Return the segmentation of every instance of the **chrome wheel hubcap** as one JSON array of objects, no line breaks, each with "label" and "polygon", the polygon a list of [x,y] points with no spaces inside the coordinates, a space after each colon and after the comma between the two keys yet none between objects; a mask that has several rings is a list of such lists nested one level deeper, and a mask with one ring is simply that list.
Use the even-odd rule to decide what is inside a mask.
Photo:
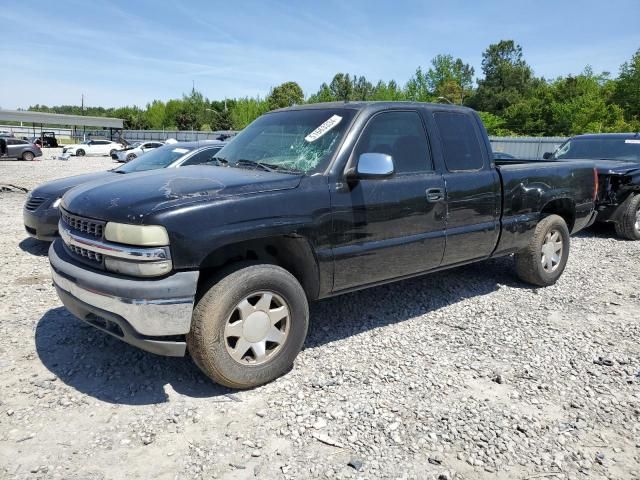
[{"label": "chrome wheel hubcap", "polygon": [[563,243],[561,234],[556,230],[552,230],[546,234],[541,250],[541,264],[546,272],[551,273],[557,269],[561,261],[563,249]]},{"label": "chrome wheel hubcap", "polygon": [[226,349],[229,354],[235,361],[244,365],[250,364],[254,365],[263,363],[270,360],[279,352],[286,341],[290,328],[290,311],[285,301],[278,295],[272,292],[256,292],[246,297],[238,303],[227,320],[224,333]]}]

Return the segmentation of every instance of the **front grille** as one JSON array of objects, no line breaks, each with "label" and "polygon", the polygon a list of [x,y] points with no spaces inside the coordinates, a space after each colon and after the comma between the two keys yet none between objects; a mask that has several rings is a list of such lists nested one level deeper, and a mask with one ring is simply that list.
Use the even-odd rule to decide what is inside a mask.
[{"label": "front grille", "polygon": [[46,199],[41,197],[29,197],[27,201],[25,207],[27,210],[34,211],[40,206],[43,204]]},{"label": "front grille", "polygon": [[74,245],[66,245],[70,252],[83,258],[91,261],[101,265],[103,259],[103,255],[83,248],[78,247]]},{"label": "front grille", "polygon": [[105,222],[86,218],[70,214],[64,210],[61,209],[61,218],[66,225],[77,232],[85,233],[98,238],[102,238]]}]

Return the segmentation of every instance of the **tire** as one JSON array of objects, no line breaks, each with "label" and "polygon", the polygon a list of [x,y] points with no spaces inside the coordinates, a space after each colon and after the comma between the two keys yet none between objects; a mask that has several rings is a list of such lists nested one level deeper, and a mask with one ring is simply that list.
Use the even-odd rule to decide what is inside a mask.
[{"label": "tire", "polygon": [[640,193],[633,196],[630,195],[620,207],[621,213],[619,220],[615,224],[615,229],[618,236],[630,240],[640,240]]},{"label": "tire", "polygon": [[83,149],[79,149],[77,150],[76,151],[76,156],[83,156],[85,155],[85,151]]},{"label": "tire", "polygon": [[[570,235],[567,225],[563,218],[557,215],[549,215],[539,222],[527,247],[515,254],[516,272],[519,278],[525,282],[538,286],[549,286],[554,284],[562,274],[566,266],[570,248]],[[552,260],[557,257],[557,262]]]},{"label": "tire", "polygon": [[22,159],[25,161],[33,161],[35,157],[35,156],[32,152],[26,151],[22,153]]},{"label": "tire", "polygon": [[221,273],[203,286],[194,309],[191,330],[187,337],[188,350],[197,366],[209,377],[221,385],[237,389],[252,388],[274,380],[289,371],[305,340],[309,321],[309,308],[305,292],[294,276],[279,266],[268,264],[240,264]]},{"label": "tire", "polygon": [[128,162],[136,158],[136,155],[132,153],[133,154],[128,154],[126,158],[126,162]]},{"label": "tire", "polygon": [[110,150],[109,154],[110,158],[116,151],[116,149],[111,149],[113,150]]}]

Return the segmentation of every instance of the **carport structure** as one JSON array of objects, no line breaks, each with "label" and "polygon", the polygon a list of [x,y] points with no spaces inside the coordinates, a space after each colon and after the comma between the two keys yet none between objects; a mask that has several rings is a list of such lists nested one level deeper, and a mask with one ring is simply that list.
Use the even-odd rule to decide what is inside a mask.
[{"label": "carport structure", "polygon": [[97,127],[105,129],[109,129],[110,139],[113,140],[114,131],[118,133],[123,129],[123,119],[108,117],[101,117],[74,115],[59,114],[29,111],[4,110],[0,109],[0,121],[13,121],[32,124],[34,129],[34,137],[36,132],[36,126],[40,126],[40,135],[42,138],[44,125],[59,126],[68,126],[73,127],[74,131],[79,127]]}]

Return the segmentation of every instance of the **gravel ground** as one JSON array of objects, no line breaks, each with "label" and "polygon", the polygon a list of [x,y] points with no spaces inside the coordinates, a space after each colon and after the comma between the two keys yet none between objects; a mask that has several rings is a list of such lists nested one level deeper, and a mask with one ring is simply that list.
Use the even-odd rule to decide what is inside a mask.
[{"label": "gravel ground", "polygon": [[[617,240],[611,229],[601,228],[574,237],[568,268],[556,286],[534,290],[516,280],[510,259],[499,259],[320,302],[312,306],[312,324],[306,345],[291,373],[265,387],[235,393],[211,383],[188,359],[162,358],[132,348],[73,319],[61,306],[48,277],[47,245],[26,238],[20,217],[25,194],[0,192],[0,316],[0,478],[130,479],[253,478],[559,479],[640,479],[640,292],[640,243]],[[74,158],[69,161],[0,162],[0,182],[31,188],[45,180],[106,168],[113,164],[106,158]]]}]

